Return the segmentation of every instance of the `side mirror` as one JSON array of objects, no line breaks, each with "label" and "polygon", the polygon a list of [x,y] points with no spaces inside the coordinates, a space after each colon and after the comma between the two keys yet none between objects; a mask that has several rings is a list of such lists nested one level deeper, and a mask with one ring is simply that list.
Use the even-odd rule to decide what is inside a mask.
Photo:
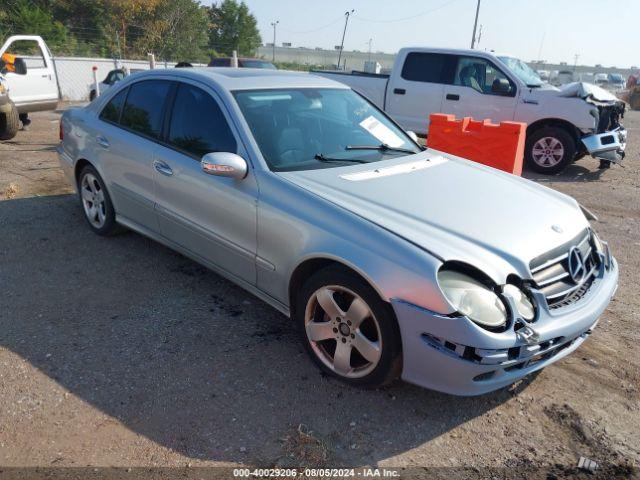
[{"label": "side mirror", "polygon": [[15,72],[16,74],[25,75],[27,72],[27,66],[25,60],[22,58],[15,58],[13,65],[14,65]]},{"label": "side mirror", "polygon": [[212,152],[204,155],[201,160],[201,167],[204,172],[211,175],[241,179],[246,178],[248,167],[246,160],[237,154],[228,152]]},{"label": "side mirror", "polygon": [[511,85],[507,79],[501,78],[496,78],[492,84],[492,93],[503,95],[507,95],[511,93]]},{"label": "side mirror", "polygon": [[418,143],[419,141],[417,134],[413,131],[406,131],[406,133],[414,142]]},{"label": "side mirror", "polygon": [[2,55],[0,61],[0,65],[3,73],[13,72],[17,74],[23,75],[27,73],[27,68],[25,60],[17,57],[12,54],[6,53]]}]

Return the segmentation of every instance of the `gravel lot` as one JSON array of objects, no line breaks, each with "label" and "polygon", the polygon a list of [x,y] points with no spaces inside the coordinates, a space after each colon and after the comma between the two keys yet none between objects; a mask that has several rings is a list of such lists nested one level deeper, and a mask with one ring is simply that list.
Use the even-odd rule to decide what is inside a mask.
[{"label": "gravel lot", "polygon": [[31,128],[0,148],[0,466],[83,466],[316,465],[375,465],[393,467],[441,466],[502,467],[520,466],[575,467],[580,455],[605,463],[637,465],[640,460],[640,356],[637,349],[640,342],[640,189],[640,112],[627,113],[630,142],[625,166],[599,172],[596,160],[585,159],[553,178],[527,176],[575,197],[601,218],[595,228],[610,242],[622,268],[619,292],[591,338],[574,354],[511,388],[475,398],[458,398],[399,383],[376,391],[355,390],[322,375],[306,357],[287,318],[241,289],[195,263],[133,232],[107,239],[93,235],[85,225],[78,203],[63,179],[54,150],[57,141],[59,112],[34,114]]}]

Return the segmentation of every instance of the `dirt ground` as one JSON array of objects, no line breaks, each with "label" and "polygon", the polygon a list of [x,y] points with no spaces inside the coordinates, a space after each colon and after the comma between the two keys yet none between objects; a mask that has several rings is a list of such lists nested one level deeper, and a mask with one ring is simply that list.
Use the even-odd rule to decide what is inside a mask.
[{"label": "dirt ground", "polygon": [[135,233],[106,239],[92,234],[85,224],[79,207],[57,164],[58,112],[34,114],[32,127],[0,147],[0,466],[180,466],[221,465],[298,466],[302,465],[408,467],[575,467],[581,455],[605,464],[637,465],[640,460],[640,354],[640,296],[640,112],[629,112],[626,119],[630,141],[624,166],[600,172],[594,159],[584,159],[552,179],[526,174],[536,181],[573,196],[599,216],[596,228],[610,243],[621,268],[620,289],[593,335],[573,354],[512,387],[476,398],[457,398],[399,382],[383,390],[356,390],[326,377],[308,360],[287,318],[234,285],[193,262]]}]

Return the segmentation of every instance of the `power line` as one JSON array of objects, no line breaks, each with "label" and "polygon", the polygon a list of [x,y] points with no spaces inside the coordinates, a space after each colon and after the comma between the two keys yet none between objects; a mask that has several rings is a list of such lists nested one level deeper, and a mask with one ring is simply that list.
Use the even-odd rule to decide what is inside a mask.
[{"label": "power line", "polygon": [[439,10],[448,6],[460,0],[449,0],[449,1],[431,9],[409,16],[395,19],[386,19],[382,20],[376,19],[369,19],[361,17],[358,15],[354,15],[354,20],[366,22],[377,23],[392,23],[405,21],[410,20],[421,17]]},{"label": "power line", "polygon": [[283,27],[279,27],[282,29],[280,30],[286,31],[290,33],[297,34],[304,34],[313,33],[324,29],[334,25],[339,22],[342,21],[343,17],[344,16],[340,16],[329,23],[324,25],[320,27],[309,30],[300,31],[292,30]]}]

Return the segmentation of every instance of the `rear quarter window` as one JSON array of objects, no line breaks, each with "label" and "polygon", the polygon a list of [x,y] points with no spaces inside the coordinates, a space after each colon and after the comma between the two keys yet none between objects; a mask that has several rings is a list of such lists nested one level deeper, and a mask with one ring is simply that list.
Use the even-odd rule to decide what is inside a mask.
[{"label": "rear quarter window", "polygon": [[105,121],[113,123],[118,123],[120,119],[120,114],[126,98],[127,88],[125,88],[114,96],[107,104],[103,109],[100,114],[99,118]]}]

